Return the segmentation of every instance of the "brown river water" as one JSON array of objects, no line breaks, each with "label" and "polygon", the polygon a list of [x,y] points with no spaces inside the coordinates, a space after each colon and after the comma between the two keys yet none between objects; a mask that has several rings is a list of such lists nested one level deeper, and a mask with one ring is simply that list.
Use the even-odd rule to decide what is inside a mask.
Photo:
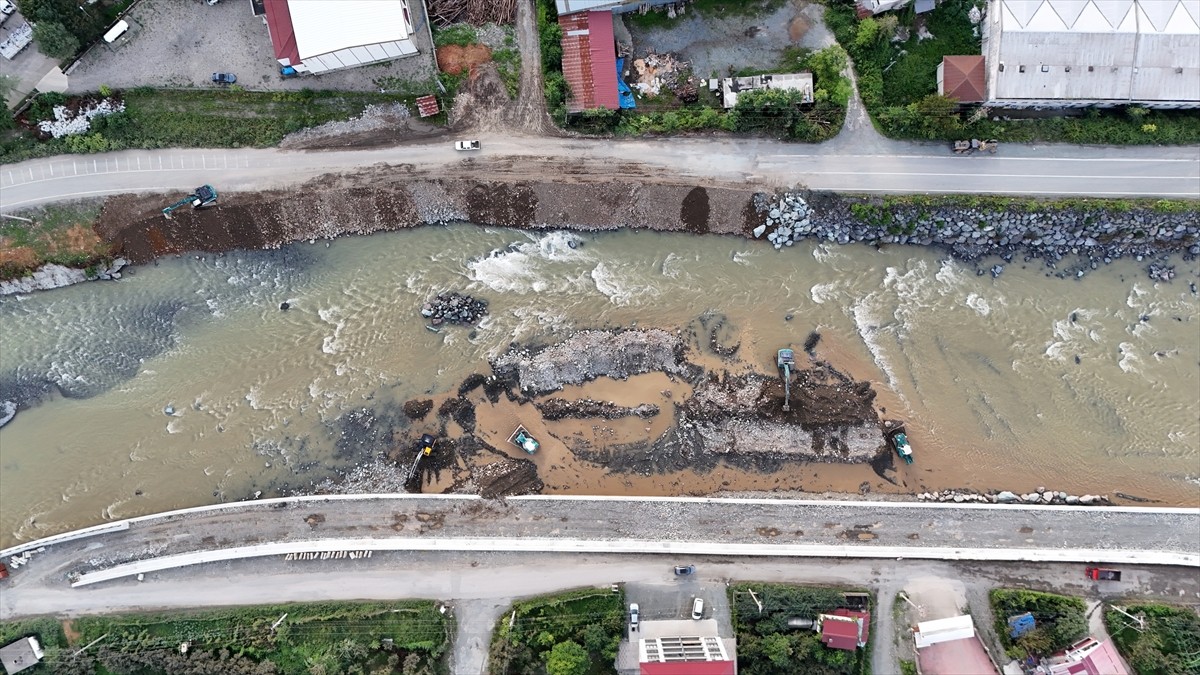
[{"label": "brown river water", "polygon": [[[805,244],[781,251],[742,238],[625,231],[599,234],[535,233],[461,226],[427,228],[258,251],[168,259],[138,268],[119,283],[94,283],[0,301],[0,381],[9,393],[54,384],[52,392],[0,430],[0,544],[6,545],[108,520],[306,485],[363,458],[338,440],[337,419],[348,411],[447,393],[514,341],[552,341],[582,327],[695,327],[700,316],[724,318],[723,342],[740,342],[743,366],[771,373],[776,348],[801,345],[812,330],[822,334],[816,355],[875,385],[886,417],[904,419],[918,456],[897,491],[950,488],[1030,490],[1042,486],[1075,494],[1124,492],[1174,505],[1200,503],[1200,303],[1189,285],[1197,280],[1197,263],[1179,263],[1175,283],[1154,285],[1134,261],[1119,261],[1077,281],[1048,277],[1040,262],[1010,264],[997,280],[934,250]],[[660,480],[639,476],[606,476],[602,466],[567,475],[560,467],[544,467],[548,490],[602,493],[684,494],[725,489],[857,490],[870,468],[811,464],[792,479],[763,481],[733,468]],[[490,301],[490,313],[477,329],[426,330],[417,309],[440,290],[458,290]],[[656,392],[663,384],[648,376],[642,382],[593,382],[592,397],[620,401],[628,387]],[[505,422],[480,409],[481,432],[503,431]]]}]

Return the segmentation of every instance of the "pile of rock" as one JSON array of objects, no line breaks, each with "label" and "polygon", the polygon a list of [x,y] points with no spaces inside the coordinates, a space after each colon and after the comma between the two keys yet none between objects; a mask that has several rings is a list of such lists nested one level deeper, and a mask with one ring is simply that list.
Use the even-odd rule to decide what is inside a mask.
[{"label": "pile of rock", "polygon": [[[1200,227],[1195,211],[1168,212],[1136,207],[1127,211],[1057,207],[1049,204],[1043,211],[1031,212],[1024,206],[986,206],[894,204],[883,206],[832,197],[822,201],[820,208],[812,208],[797,192],[774,195],[756,195],[755,206],[763,221],[753,231],[754,238],[766,237],[778,249],[807,237],[837,243],[896,244],[944,247],[957,259],[975,262],[994,255],[1009,263],[1020,254],[1026,262],[1040,258],[1051,270],[1066,262],[1058,277],[1081,277],[1089,271],[1120,258],[1131,257],[1138,261],[1159,259],[1145,269],[1153,281],[1171,281],[1175,271],[1163,261],[1171,253],[1182,253],[1186,261],[1200,255]],[[990,267],[993,277],[1003,272],[1003,264]]]},{"label": "pile of rock", "polygon": [[810,236],[811,228],[810,210],[807,203],[798,195],[786,192],[773,204],[766,205],[767,218],[765,223],[755,228],[753,232],[755,238],[760,238],[764,233],[777,250],[785,246],[789,246],[805,237]]},{"label": "pile of rock", "polygon": [[472,325],[478,322],[487,312],[487,301],[454,292],[439,294],[433,299],[423,305],[420,312],[423,317],[430,319],[431,326],[438,327],[445,323]]},{"label": "pile of rock", "polygon": [[1071,495],[1062,491],[1049,491],[1040,486],[1034,493],[1020,494],[1009,491],[994,491],[983,493],[971,490],[947,490],[921,493],[916,496],[922,501],[965,503],[1034,504],[1087,505],[1112,505],[1107,495]]}]

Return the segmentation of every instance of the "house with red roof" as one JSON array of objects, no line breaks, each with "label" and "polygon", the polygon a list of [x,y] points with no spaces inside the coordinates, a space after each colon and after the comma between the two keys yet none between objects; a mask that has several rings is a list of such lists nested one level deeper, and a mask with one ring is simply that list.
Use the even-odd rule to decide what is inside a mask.
[{"label": "house with red roof", "polygon": [[830,613],[818,615],[815,627],[820,635],[820,641],[830,648],[854,651],[866,645],[869,638],[870,613],[865,611],[857,611],[840,608]]},{"label": "house with red roof", "polygon": [[567,108],[571,113],[600,108],[616,110],[620,107],[617,79],[617,61],[612,12],[606,11],[587,11],[558,16],[558,20],[562,33],[561,43],[563,52],[562,67],[564,76],[570,87],[570,94],[567,101]]}]

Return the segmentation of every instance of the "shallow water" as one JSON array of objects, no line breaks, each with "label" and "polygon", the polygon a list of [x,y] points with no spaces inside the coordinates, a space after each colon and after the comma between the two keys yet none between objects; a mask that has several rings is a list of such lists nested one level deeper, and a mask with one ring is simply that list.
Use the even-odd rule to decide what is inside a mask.
[{"label": "shallow water", "polygon": [[[1078,494],[1125,492],[1175,504],[1200,502],[1200,304],[1188,284],[1198,278],[1195,263],[1179,263],[1173,284],[1152,284],[1134,261],[1120,261],[1077,281],[1048,277],[1038,262],[1010,265],[998,280],[921,248],[803,245],[779,252],[742,238],[623,232],[588,235],[522,232],[461,226],[406,231],[263,251],[164,260],[135,270],[119,283],[94,283],[0,301],[0,383],[5,396],[31,396],[53,384],[40,405],[24,411],[0,431],[0,536],[6,544],[100,521],[304,485],[363,458],[372,446],[333,423],[354,409],[391,410],[410,397],[449,391],[514,341],[552,340],[574,329],[611,326],[695,326],[703,314],[725,318],[722,342],[741,342],[740,357],[771,373],[775,350],[821,332],[816,355],[875,383],[887,417],[905,419],[919,457],[909,486],[1030,490],[1041,485]],[[440,290],[457,290],[490,300],[490,313],[478,329],[426,330],[417,312],[423,302]]]}]

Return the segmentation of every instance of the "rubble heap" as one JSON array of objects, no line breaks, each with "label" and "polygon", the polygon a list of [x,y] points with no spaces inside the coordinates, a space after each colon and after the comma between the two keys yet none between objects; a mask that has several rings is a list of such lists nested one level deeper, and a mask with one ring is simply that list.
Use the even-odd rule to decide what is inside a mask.
[{"label": "rubble heap", "polygon": [[423,305],[420,312],[422,316],[429,319],[432,326],[437,327],[445,323],[472,325],[478,322],[487,312],[487,301],[454,292],[439,294],[433,299]]}]

